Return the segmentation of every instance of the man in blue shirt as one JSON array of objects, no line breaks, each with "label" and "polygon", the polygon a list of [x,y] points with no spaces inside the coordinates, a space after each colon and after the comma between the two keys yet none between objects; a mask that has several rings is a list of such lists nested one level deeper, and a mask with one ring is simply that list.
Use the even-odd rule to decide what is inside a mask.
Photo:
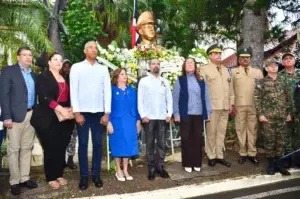
[{"label": "man in blue shirt", "polygon": [[21,186],[32,189],[37,187],[37,184],[29,178],[32,149],[34,141],[34,128],[31,126],[30,121],[32,113],[32,109],[35,103],[35,82],[34,84],[35,77],[30,68],[32,61],[32,51],[27,47],[18,48],[17,55],[18,63],[14,65],[5,67],[2,71],[0,85],[0,97],[1,101],[2,117],[4,125],[7,129],[7,138],[8,142],[7,147],[7,154],[9,166],[10,176],[11,193],[14,195],[19,195]]}]

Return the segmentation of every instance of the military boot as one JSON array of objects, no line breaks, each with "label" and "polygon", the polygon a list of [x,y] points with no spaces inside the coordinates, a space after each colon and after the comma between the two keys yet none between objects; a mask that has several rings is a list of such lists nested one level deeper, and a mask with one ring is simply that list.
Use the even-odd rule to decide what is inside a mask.
[{"label": "military boot", "polygon": [[284,167],[284,162],[281,158],[280,160],[280,157],[276,157],[275,170],[279,172],[280,174],[284,176],[288,176],[292,174]]},{"label": "military boot", "polygon": [[275,158],[274,157],[270,157],[266,159],[268,159],[268,166],[266,171],[268,175],[275,175]]},{"label": "military boot", "polygon": [[292,162],[292,157],[290,156],[287,157],[282,159],[283,163],[283,165],[286,169],[291,168]]}]

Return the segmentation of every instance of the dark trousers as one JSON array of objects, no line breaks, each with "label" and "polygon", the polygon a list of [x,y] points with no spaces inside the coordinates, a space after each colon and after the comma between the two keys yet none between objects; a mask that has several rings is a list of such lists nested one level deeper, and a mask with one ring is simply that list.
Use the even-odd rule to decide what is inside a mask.
[{"label": "dark trousers", "polygon": [[100,120],[103,115],[103,113],[80,113],[84,116],[85,120],[83,126],[77,125],[78,138],[79,144],[78,148],[78,152],[80,171],[80,176],[88,176],[88,150],[89,132],[90,127],[91,129],[93,147],[92,162],[92,167],[91,171],[93,176],[99,176],[100,174],[101,169],[102,149],[102,125],[100,124]]},{"label": "dark trousers", "polygon": [[4,130],[0,130],[0,148],[1,150],[2,143],[4,139]]},{"label": "dark trousers", "polygon": [[[151,170],[155,168],[158,170],[162,169],[164,165],[165,153],[165,143],[166,125],[166,121],[164,120],[150,120],[149,123],[144,124],[145,135],[146,141],[146,154],[148,165],[148,169]],[[156,149],[155,148],[155,139],[156,141]]]},{"label": "dark trousers", "polygon": [[202,137],[203,121],[201,115],[188,115],[188,117],[183,120],[181,120],[180,126],[181,142],[182,164],[183,167],[201,167],[202,165]]},{"label": "dark trousers", "polygon": [[44,151],[44,170],[47,182],[56,180],[58,178],[63,176],[63,172],[65,164],[65,155],[66,149],[70,140],[71,130],[74,126],[74,120],[69,120],[61,122],[58,121],[56,116],[54,116],[48,128],[36,128],[36,132]]}]

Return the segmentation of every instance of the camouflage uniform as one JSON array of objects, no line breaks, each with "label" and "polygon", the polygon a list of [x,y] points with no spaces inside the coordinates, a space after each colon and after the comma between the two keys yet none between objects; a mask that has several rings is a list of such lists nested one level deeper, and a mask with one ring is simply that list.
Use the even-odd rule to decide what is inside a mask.
[{"label": "camouflage uniform", "polygon": [[262,123],[263,135],[263,140],[266,157],[269,158],[280,157],[284,155],[285,151],[285,140],[284,133],[286,122],[286,117],[291,111],[292,106],[288,88],[287,88],[283,78],[278,76],[274,81],[270,76],[266,76],[266,77],[258,82],[256,87],[255,94],[255,104],[257,111],[258,116],[265,116],[269,123]]},{"label": "camouflage uniform", "polygon": [[75,150],[77,139],[77,131],[76,126],[75,126],[73,131],[71,135],[71,138],[66,151],[68,157],[69,156],[74,156],[75,154]]},{"label": "camouflage uniform", "polygon": [[[295,69],[295,73],[293,74],[288,73],[284,70],[280,71],[278,74],[279,76],[283,78],[286,85],[288,87],[290,96],[292,100],[293,107],[292,118],[293,119],[292,121],[287,123],[285,133],[285,152],[288,153],[292,151],[293,151],[293,145],[292,140],[295,140],[294,138],[296,138],[299,140],[296,140],[297,141],[293,143],[296,144],[300,141],[300,138],[298,138],[296,137],[300,137],[300,135],[295,135],[300,133],[298,130],[298,132],[296,131],[297,125],[299,122],[299,117],[296,117],[295,112],[294,92],[295,92],[296,83],[300,81],[300,71],[299,69]],[[299,144],[300,146],[300,143],[298,143]]]}]

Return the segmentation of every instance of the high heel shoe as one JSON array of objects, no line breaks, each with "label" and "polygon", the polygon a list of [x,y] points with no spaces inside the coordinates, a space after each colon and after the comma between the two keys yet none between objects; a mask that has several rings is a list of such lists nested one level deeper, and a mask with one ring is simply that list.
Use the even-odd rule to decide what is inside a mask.
[{"label": "high heel shoe", "polygon": [[[129,180],[130,181],[130,180],[133,180],[133,177],[129,175],[128,173],[125,174],[125,172],[123,172],[124,176],[126,180]],[[127,174],[127,175],[126,175]]]},{"label": "high heel shoe", "polygon": [[192,168],[190,167],[184,167],[185,171],[188,171],[186,172],[191,173],[192,172]]},{"label": "high heel shoe", "polygon": [[116,177],[118,181],[125,181],[125,178],[123,177],[119,177],[117,173],[116,171],[115,176]]},{"label": "high heel shoe", "polygon": [[194,170],[198,172],[200,172],[201,171],[201,167],[194,167]]}]

